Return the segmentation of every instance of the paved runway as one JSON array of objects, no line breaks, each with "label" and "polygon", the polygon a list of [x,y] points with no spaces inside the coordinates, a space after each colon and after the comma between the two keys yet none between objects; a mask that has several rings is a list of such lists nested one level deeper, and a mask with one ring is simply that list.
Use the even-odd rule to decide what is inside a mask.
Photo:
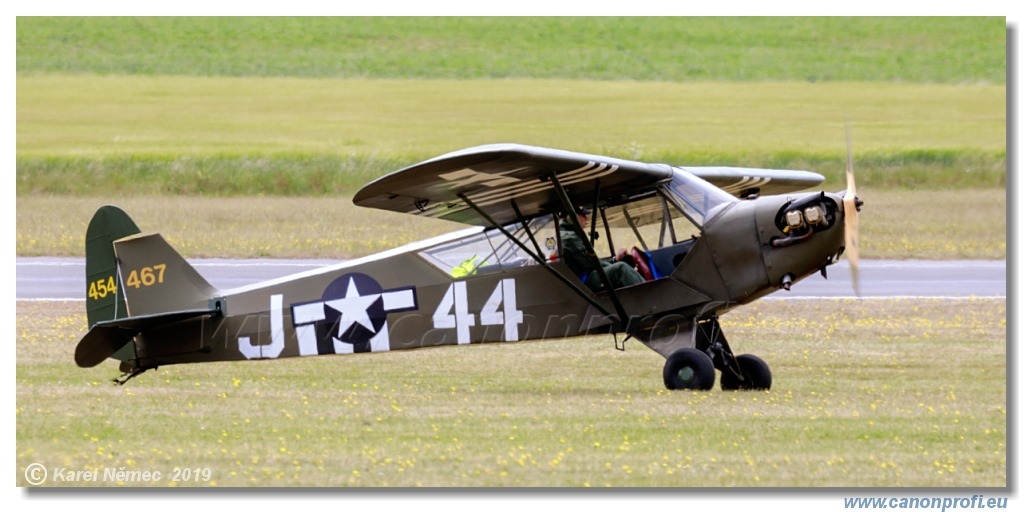
[{"label": "paved runway", "polygon": [[[1005,261],[910,261],[866,260],[861,263],[861,297],[1005,297],[1007,293],[1007,270]],[[47,300],[85,300],[85,260],[78,258],[16,258],[17,299]],[[334,263],[328,260],[253,260],[195,259],[190,261],[211,284],[224,290],[304,271]],[[781,291],[771,294],[771,298],[794,299],[854,297],[848,264],[841,261],[828,268],[828,281],[816,274],[794,285],[791,292]]]}]

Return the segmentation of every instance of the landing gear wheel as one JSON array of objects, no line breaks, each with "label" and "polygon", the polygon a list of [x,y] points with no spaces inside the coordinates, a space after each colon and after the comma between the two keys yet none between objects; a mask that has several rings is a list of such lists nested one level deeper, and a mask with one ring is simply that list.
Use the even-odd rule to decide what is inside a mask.
[{"label": "landing gear wheel", "polygon": [[675,352],[667,359],[663,372],[664,381],[667,388],[671,390],[709,390],[714,387],[715,371],[711,358],[701,351],[691,348],[684,348]]},{"label": "landing gear wheel", "polygon": [[745,377],[742,382],[732,371],[727,370],[722,372],[721,381],[721,388],[726,391],[739,390],[769,390],[772,383],[772,376],[769,367],[763,360],[756,356],[748,354],[736,356],[739,366]]}]

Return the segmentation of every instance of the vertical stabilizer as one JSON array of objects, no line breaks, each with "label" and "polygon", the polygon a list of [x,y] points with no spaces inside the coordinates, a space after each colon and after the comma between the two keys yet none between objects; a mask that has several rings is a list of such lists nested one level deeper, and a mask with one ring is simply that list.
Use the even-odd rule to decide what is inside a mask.
[{"label": "vertical stabilizer", "polygon": [[98,209],[87,228],[86,239],[86,292],[87,316],[90,327],[99,322],[128,316],[123,296],[117,293],[116,257],[114,251],[114,241],[122,238],[140,233],[140,229],[125,212],[116,206],[107,205]]}]

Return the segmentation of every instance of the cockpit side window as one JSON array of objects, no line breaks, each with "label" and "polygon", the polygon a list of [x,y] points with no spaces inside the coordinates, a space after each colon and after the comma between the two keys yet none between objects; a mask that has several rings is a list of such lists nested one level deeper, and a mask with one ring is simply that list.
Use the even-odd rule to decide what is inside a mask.
[{"label": "cockpit side window", "polygon": [[[487,229],[475,235],[456,240],[418,252],[422,258],[455,279],[486,273],[497,272],[537,264],[537,260],[497,229]],[[527,229],[530,230],[541,247],[542,254],[547,255],[555,250],[554,228],[551,216],[542,216],[527,222],[528,229],[519,222],[503,227],[526,246],[536,251]]]},{"label": "cockpit side window", "polygon": [[609,207],[604,211],[616,242],[622,244],[630,244],[632,239],[642,250],[652,250],[676,244],[699,234],[701,230],[684,213],[667,192],[658,191],[628,202]]}]

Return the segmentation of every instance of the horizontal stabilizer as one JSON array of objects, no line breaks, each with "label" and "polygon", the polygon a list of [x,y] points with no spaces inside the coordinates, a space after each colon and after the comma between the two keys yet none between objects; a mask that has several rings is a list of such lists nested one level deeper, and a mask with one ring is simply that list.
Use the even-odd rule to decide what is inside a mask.
[{"label": "horizontal stabilizer", "polygon": [[75,360],[79,367],[93,367],[110,357],[137,335],[145,330],[200,316],[221,314],[218,309],[196,309],[141,316],[124,318],[96,323],[77,345],[75,353]]}]

